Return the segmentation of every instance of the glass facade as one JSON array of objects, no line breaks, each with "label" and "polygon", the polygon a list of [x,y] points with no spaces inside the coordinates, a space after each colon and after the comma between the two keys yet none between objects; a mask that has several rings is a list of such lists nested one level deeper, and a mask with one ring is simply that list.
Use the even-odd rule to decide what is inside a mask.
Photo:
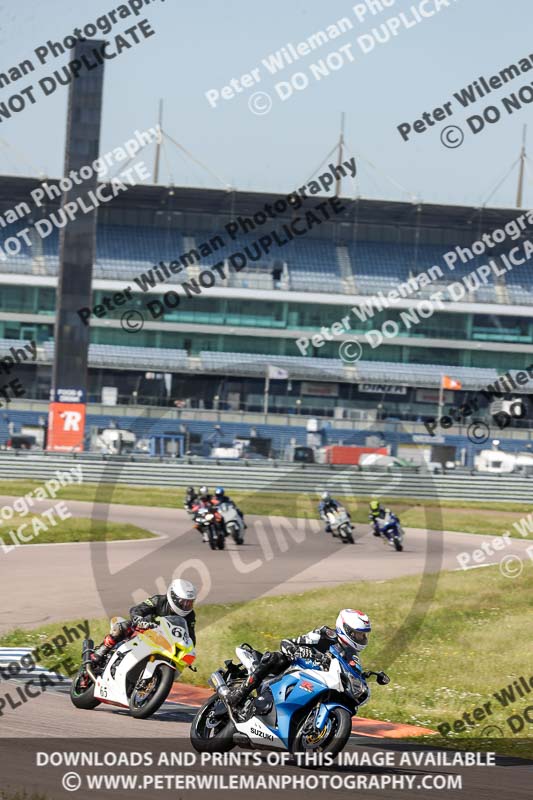
[{"label": "glass facade", "polygon": [[[362,334],[374,329],[380,330],[386,321],[396,322],[399,328],[397,335],[419,341],[425,338],[485,342],[492,346],[488,351],[442,347],[425,347],[395,344],[393,339],[385,339],[382,345],[374,350],[366,349],[371,360],[401,363],[419,363],[516,369],[528,366],[533,360],[532,354],[500,352],[499,343],[533,344],[533,320],[528,318],[487,314],[455,314],[440,312],[408,328],[398,309],[390,309],[375,314],[371,320],[361,321],[351,312],[350,307],[238,299],[234,300],[202,296],[190,301],[184,301],[175,309],[167,308],[158,321],[190,325],[184,332],[144,329],[134,334],[115,328],[92,326],[90,331],[92,343],[140,347],[181,348],[196,356],[203,350],[297,356],[296,338],[284,336],[283,331],[302,331],[310,336],[348,316],[354,333]],[[53,338],[53,323],[45,320],[54,313],[56,294],[54,288],[6,285],[1,289],[1,310],[8,313],[37,314],[43,318],[42,324],[0,320],[0,338],[35,338],[39,343]],[[317,357],[338,358],[339,339],[307,352]],[[127,308],[139,308],[150,322],[146,308],[147,296],[136,295]],[[198,325],[216,325],[226,329],[218,333],[204,333],[194,328]],[[107,313],[106,318],[119,319],[124,312],[124,306]],[[93,305],[99,304],[108,293],[94,291]],[[256,328],[251,334],[239,335],[238,327]],[[150,300],[163,300],[162,296],[151,295]],[[273,336],[264,336],[267,330],[277,333]],[[226,333],[231,327],[235,330],[234,336]]]}]

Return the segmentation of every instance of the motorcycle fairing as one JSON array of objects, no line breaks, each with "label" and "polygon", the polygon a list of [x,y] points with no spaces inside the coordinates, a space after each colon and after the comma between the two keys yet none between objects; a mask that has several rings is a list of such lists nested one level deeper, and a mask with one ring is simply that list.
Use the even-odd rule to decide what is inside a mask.
[{"label": "motorcycle fairing", "polygon": [[313,699],[330,689],[338,689],[340,681],[340,668],[333,660],[329,672],[311,668],[306,668],[307,662],[298,658],[294,667],[275,681],[269,681],[269,687],[273,695],[277,716],[277,726],[269,728],[270,732],[280,739],[285,748],[289,748],[289,738],[292,718],[295,713],[311,703]]},{"label": "motorcycle fairing", "polygon": [[116,650],[106,665],[103,674],[96,679],[94,697],[106,703],[129,707],[129,699],[126,691],[128,674],[144,660],[147,660],[142,673],[143,678],[150,679],[159,663],[176,668],[176,660],[183,652],[182,659],[187,665],[189,656],[194,660],[192,641],[187,637],[185,629],[161,617],[158,628],[144,631],[123,642]]}]

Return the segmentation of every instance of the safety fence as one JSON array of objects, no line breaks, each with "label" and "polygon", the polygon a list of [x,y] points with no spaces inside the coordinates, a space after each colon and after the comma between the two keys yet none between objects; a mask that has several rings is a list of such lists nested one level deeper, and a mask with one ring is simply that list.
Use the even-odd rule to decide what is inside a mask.
[{"label": "safety fence", "polygon": [[66,470],[78,464],[83,467],[83,482],[158,487],[212,486],[222,484],[228,489],[283,492],[307,492],[316,493],[326,489],[340,495],[379,495],[399,497],[529,502],[533,495],[533,479],[517,475],[455,474],[434,475],[426,473],[406,472],[398,469],[382,470],[360,470],[356,467],[348,467],[280,462],[192,461],[177,460],[164,462],[154,460],[134,461],[114,459],[105,460],[100,457],[0,452],[0,479],[24,480],[22,479],[47,480],[58,470]]}]

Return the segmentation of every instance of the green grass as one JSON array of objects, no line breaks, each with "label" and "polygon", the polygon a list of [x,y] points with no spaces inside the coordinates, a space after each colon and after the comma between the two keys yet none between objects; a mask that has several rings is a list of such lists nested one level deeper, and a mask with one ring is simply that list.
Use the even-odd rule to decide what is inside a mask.
[{"label": "green grass", "polygon": [[[17,545],[73,542],[108,541],[154,538],[154,534],[138,526],[127,523],[118,523],[93,520],[89,518],[78,518],[74,517],[59,521],[56,516],[51,517],[56,523],[55,527],[47,518],[38,515],[30,514],[23,516],[16,516],[8,521],[4,521],[0,528],[0,539],[7,548],[15,543],[9,533],[13,530]],[[17,529],[23,524],[27,525],[21,532],[22,536],[28,539],[32,537],[30,541],[24,541],[17,536]],[[38,522],[34,534],[33,519]],[[42,524],[47,526],[47,530],[42,530]]]},{"label": "green grass", "polygon": [[[531,511],[530,504],[513,502],[442,501],[384,497],[381,502],[390,506],[400,515],[404,526],[492,535],[500,535],[508,530],[512,536],[519,536],[512,524]],[[91,502],[114,503],[172,508],[181,508],[185,491],[181,488],[138,487],[107,484],[86,484],[63,487],[58,494],[60,498]],[[315,494],[277,493],[232,490],[227,486],[227,491],[247,514],[270,515],[293,517],[317,517],[318,499]],[[355,523],[368,524],[368,504],[372,497],[346,497],[342,499],[351,512]],[[15,496],[22,495],[38,487],[41,483],[34,481],[0,481],[0,494]],[[533,538],[533,532],[526,537]]]},{"label": "green grass", "polygon": [[[466,737],[479,736],[484,724],[495,724],[507,731],[506,718],[532,703],[526,698],[504,710],[491,696],[520,675],[528,679],[533,673],[524,626],[533,613],[533,593],[525,572],[517,584],[502,576],[496,567],[482,570],[442,573],[427,609],[417,597],[421,580],[419,576],[380,582],[362,582],[293,595],[263,598],[244,603],[199,606],[198,613],[197,673],[185,671],[182,681],[205,686],[209,673],[234,654],[234,647],[246,640],[261,650],[276,649],[282,637],[297,635],[321,624],[334,624],[339,607],[360,607],[370,615],[374,629],[362,662],[367,668],[387,670],[392,682],[386,687],[373,686],[372,698],[361,714],[376,719],[425,726],[436,730],[439,724],[452,721],[486,701],[493,700],[494,713],[476,727],[447,738],[463,742]],[[17,630],[0,638],[0,646],[32,646],[58,634],[63,622],[29,631]],[[98,642],[107,631],[107,620],[96,620],[91,623],[91,636]],[[64,653],[78,663],[80,647],[79,642]]]}]

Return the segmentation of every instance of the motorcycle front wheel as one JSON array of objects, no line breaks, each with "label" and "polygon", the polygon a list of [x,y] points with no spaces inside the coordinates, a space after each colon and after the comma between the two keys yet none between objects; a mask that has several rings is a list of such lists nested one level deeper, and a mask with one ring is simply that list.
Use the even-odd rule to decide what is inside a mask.
[{"label": "motorcycle front wheel", "polygon": [[403,551],[403,545],[400,539],[400,538],[395,537],[394,540],[394,546],[396,551]]},{"label": "motorcycle front wheel", "polygon": [[233,539],[236,544],[239,545],[243,544],[243,538],[240,532],[238,527],[236,525],[232,525],[230,529],[230,532]]},{"label": "motorcycle front wheel", "polygon": [[170,691],[175,675],[175,670],[169,666],[162,665],[158,665],[155,670],[151,678],[145,679],[138,678],[129,700],[129,708],[131,713],[134,718],[143,719],[152,715],[163,703],[166,699]]},{"label": "motorcycle front wheel", "polygon": [[346,525],[341,528],[341,537],[344,543],[349,543],[353,544],[354,542],[353,536],[349,526],[347,525]]},{"label": "motorcycle front wheel", "polygon": [[192,723],[190,733],[190,740],[193,747],[197,752],[227,752],[235,746],[233,740],[234,727],[224,706],[223,701],[215,694],[207,700],[197,713]]},{"label": "motorcycle front wheel", "polygon": [[219,550],[223,550],[225,547],[225,536],[224,532],[220,527],[216,533],[217,541],[217,546]]},{"label": "motorcycle front wheel", "polygon": [[291,750],[292,754],[303,753],[327,753],[335,756],[344,748],[351,734],[351,715],[347,710],[341,707],[335,707],[329,713],[326,724],[320,732],[314,727],[315,709],[307,715],[298,728]]},{"label": "motorcycle front wheel", "polygon": [[214,529],[212,525],[210,525],[209,528],[209,543],[210,547],[213,551],[217,549],[217,540],[218,538],[217,533]]},{"label": "motorcycle front wheel", "polygon": [[70,694],[71,701],[76,708],[87,710],[91,710],[95,708],[100,704],[100,700],[94,698],[95,684],[91,681],[87,688],[80,685],[84,676],[84,672],[79,672],[71,683]]}]

